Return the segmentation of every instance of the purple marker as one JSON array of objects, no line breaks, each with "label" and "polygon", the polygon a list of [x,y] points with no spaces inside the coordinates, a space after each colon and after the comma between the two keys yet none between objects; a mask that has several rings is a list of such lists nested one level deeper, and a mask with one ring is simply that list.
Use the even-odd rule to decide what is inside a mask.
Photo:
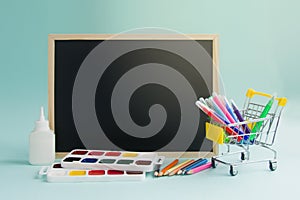
[{"label": "purple marker", "polygon": [[[234,111],[234,113],[235,113],[237,117],[240,122],[244,122],[245,121],[243,117],[239,111],[237,106],[236,105],[232,99],[231,101],[232,107]],[[248,134],[252,131],[249,129],[249,128],[247,124],[243,124],[242,127],[243,125],[244,131]],[[247,135],[245,137],[244,135],[244,140],[248,140],[249,136]]]}]

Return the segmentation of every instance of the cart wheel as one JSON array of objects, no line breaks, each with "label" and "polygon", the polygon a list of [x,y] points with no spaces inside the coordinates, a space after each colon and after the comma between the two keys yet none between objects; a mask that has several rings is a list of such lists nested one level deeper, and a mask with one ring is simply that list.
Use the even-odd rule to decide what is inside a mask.
[{"label": "cart wheel", "polygon": [[216,168],[216,162],[214,158],[211,158],[211,162],[212,168]]},{"label": "cart wheel", "polygon": [[277,168],[277,161],[269,161],[269,168],[271,171],[275,171]]},{"label": "cart wheel", "polygon": [[243,151],[241,154],[241,160],[245,160],[245,153]]},{"label": "cart wheel", "polygon": [[230,171],[229,172],[231,176],[236,176],[238,174],[238,170],[236,169],[235,168],[235,167],[231,165],[230,167]]}]

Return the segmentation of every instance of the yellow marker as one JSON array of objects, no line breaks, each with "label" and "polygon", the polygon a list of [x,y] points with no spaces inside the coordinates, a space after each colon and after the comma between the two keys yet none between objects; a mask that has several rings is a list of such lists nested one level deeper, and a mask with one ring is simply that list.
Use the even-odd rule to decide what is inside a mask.
[{"label": "yellow marker", "polygon": [[82,176],[86,175],[86,171],[82,170],[72,170],[74,171],[70,171],[69,174],[71,176]]},{"label": "yellow marker", "polygon": [[121,155],[124,157],[137,157],[138,155],[138,153],[128,152],[124,153]]}]

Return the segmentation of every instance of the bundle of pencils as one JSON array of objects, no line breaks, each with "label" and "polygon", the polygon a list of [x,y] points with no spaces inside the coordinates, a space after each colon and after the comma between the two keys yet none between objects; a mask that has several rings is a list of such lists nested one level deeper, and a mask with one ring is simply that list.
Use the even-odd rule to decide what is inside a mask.
[{"label": "bundle of pencils", "polygon": [[180,160],[176,159],[160,171],[160,169],[158,169],[154,172],[154,176],[160,177],[163,176],[183,175],[185,175],[194,174],[209,168],[211,167],[211,163],[206,159],[200,158],[201,159],[193,160],[187,160],[182,162],[178,164],[179,161]]}]

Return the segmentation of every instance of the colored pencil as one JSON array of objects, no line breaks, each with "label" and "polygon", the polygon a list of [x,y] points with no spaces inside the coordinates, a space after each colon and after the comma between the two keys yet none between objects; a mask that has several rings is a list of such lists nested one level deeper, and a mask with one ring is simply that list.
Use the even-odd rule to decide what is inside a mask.
[{"label": "colored pencil", "polygon": [[183,170],[182,174],[185,174],[190,170],[205,164],[209,161],[206,159],[202,159],[202,160],[188,167]]},{"label": "colored pencil", "polygon": [[164,173],[164,177],[165,176],[169,174],[173,171],[177,169],[178,168],[179,168],[183,165],[190,161],[191,160],[187,160],[171,168]]},{"label": "colored pencil", "polygon": [[209,168],[211,168],[212,165],[210,161],[209,163],[207,163],[203,165],[199,166],[188,171],[186,174],[194,174]]},{"label": "colored pencil", "polygon": [[[154,174],[155,177],[159,176],[158,175],[160,170],[161,164],[157,164],[156,167]],[[161,162],[161,159],[159,159],[158,162]]]},{"label": "colored pencil", "polygon": [[177,164],[179,160],[177,159],[176,159],[172,162],[159,172],[158,176],[162,176],[167,170],[171,168]]},{"label": "colored pencil", "polygon": [[204,159],[202,158],[200,158],[192,162],[186,166],[180,169],[177,173],[178,175],[182,174],[183,170],[184,170],[189,167],[196,163],[201,161],[202,160]]},{"label": "colored pencil", "polygon": [[171,176],[172,176],[178,173],[178,171],[182,169],[190,164],[194,162],[194,160],[189,160],[188,162],[174,170],[168,175]]},{"label": "colored pencil", "polygon": [[154,176],[157,177],[159,173],[159,169],[154,172]]}]

